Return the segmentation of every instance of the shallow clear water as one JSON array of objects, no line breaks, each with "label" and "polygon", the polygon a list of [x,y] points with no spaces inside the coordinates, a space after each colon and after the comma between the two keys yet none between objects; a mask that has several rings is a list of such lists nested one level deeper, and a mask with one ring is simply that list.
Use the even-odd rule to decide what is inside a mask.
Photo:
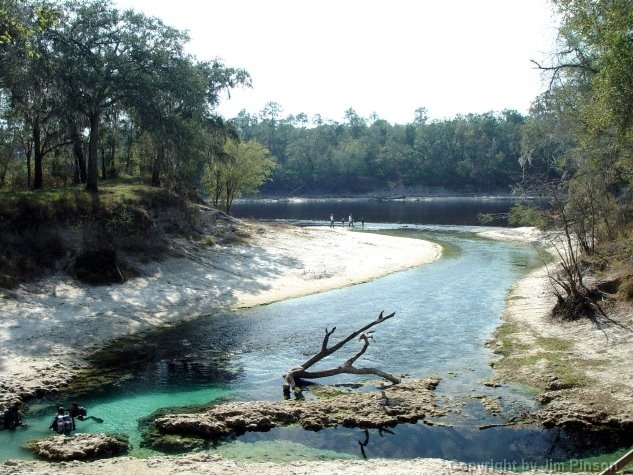
[{"label": "shallow clear water", "polygon": [[[367,283],[316,295],[286,301],[231,314],[218,313],[154,334],[132,352],[122,371],[129,379],[79,401],[89,409],[89,414],[105,419],[103,425],[92,421],[78,422],[80,432],[119,432],[129,434],[136,455],[145,453],[139,449],[138,419],[164,407],[203,404],[221,397],[244,400],[281,398],[282,374],[318,351],[325,328],[337,327],[332,343],[375,318],[381,310],[397,312],[395,317],[376,327],[375,340],[357,366],[374,366],[395,374],[406,373],[414,377],[439,376],[443,379],[437,390],[440,403],[462,408],[460,412],[435,421],[449,423],[454,427],[430,427],[421,423],[401,425],[387,432],[369,431],[368,443],[361,453],[359,442],[367,436],[362,430],[337,428],[314,433],[294,428],[274,430],[264,434],[248,434],[219,446],[215,451],[244,459],[329,458],[334,456],[443,457],[475,462],[504,458],[531,461],[575,457],[584,442],[566,434],[536,428],[519,430],[504,428],[479,431],[479,425],[503,421],[484,412],[479,396],[500,397],[503,410],[512,415],[533,404],[531,396],[519,387],[489,388],[481,383],[493,375],[488,363],[495,357],[484,345],[499,324],[509,286],[540,262],[537,254],[531,247],[476,238],[469,228],[436,228],[409,226],[411,234],[448,243],[459,251],[434,263]],[[0,431],[0,459],[29,456],[18,448],[25,440],[44,435],[56,404],[68,404],[63,395],[59,401],[42,401],[40,408],[33,404],[28,415],[29,430]],[[353,346],[326,364],[332,366],[352,355],[358,347]],[[359,377],[343,376],[322,381],[326,383],[359,382]]]}]

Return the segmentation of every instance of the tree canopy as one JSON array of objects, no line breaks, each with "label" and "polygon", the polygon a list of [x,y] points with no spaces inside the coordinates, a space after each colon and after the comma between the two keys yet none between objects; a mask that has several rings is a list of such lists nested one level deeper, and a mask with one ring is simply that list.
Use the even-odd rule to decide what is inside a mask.
[{"label": "tree canopy", "polygon": [[[248,163],[248,149],[276,163],[255,174],[262,192],[273,194],[333,195],[401,193],[409,189],[463,193],[516,192],[541,193],[536,184],[564,182],[571,209],[580,214],[590,207],[594,232],[614,234],[616,222],[624,219],[633,173],[633,115],[630,105],[633,95],[633,15],[629,0],[554,0],[551,5],[560,19],[558,47],[547,63],[536,59],[535,64],[549,79],[549,88],[535,100],[528,115],[511,110],[462,115],[442,120],[430,120],[425,107],[415,107],[415,119],[409,124],[391,124],[377,116],[361,117],[352,107],[345,110],[343,123],[305,114],[285,115],[281,105],[271,101],[257,115],[243,111],[230,120],[217,116],[216,107],[232,88],[251,85],[247,71],[227,66],[218,59],[199,60],[185,52],[188,35],[138,11],[120,11],[108,0],[6,0],[0,10],[0,183],[1,189],[40,188],[82,183],[89,192],[98,190],[98,181],[124,174],[138,177],[148,184],[184,190],[205,188],[230,207],[232,193],[223,186],[210,185],[210,175],[228,180],[228,168]],[[240,185],[238,193],[250,193],[257,187]]]},{"label": "tree canopy", "polygon": [[346,123],[324,121],[319,115],[313,118],[310,125],[305,114],[283,117],[279,104],[270,103],[256,116],[243,111],[231,121],[244,140],[254,139],[267,146],[278,163],[273,179],[263,186],[263,190],[270,193],[331,194],[335,195],[374,192],[386,194],[395,189],[422,187],[432,189],[445,188],[457,193],[488,192],[511,193],[511,186],[520,180],[521,130],[526,118],[515,111],[507,110],[500,113],[470,114],[440,121],[427,122],[424,108],[419,108],[415,123],[395,126],[376,116],[369,118],[360,117],[351,107],[345,113]]},{"label": "tree canopy", "polygon": [[[98,190],[99,168],[103,179],[119,173],[122,167],[114,163],[123,159],[125,172],[142,174],[150,170],[151,183],[158,186],[166,173],[170,185],[193,187],[199,178],[210,142],[218,138],[210,129],[227,127],[217,116],[215,108],[226,91],[239,86],[250,86],[250,77],[245,70],[225,66],[219,59],[200,61],[184,52],[189,35],[164,24],[161,20],[131,10],[119,11],[107,0],[69,0],[62,2],[12,0],[0,14],[2,28],[0,89],[3,100],[3,154],[0,184],[41,188],[46,180],[60,179],[84,182],[87,190],[93,192]],[[45,166],[44,157],[54,151],[56,158]],[[22,179],[22,166],[26,171],[26,184]],[[35,176],[31,182],[32,162]]]}]

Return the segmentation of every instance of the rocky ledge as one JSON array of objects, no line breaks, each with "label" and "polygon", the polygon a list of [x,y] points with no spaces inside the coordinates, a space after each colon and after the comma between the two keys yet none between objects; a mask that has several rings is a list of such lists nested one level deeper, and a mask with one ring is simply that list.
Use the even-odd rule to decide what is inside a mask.
[{"label": "rocky ledge", "polygon": [[36,455],[45,459],[53,461],[90,460],[109,457],[127,452],[129,446],[127,440],[121,437],[108,435],[103,434],[77,434],[73,436],[57,435],[50,436],[27,444],[27,448],[31,448]]},{"label": "rocky ledge", "polygon": [[249,431],[267,431],[276,427],[297,424],[306,429],[315,431],[326,428],[340,426],[366,428],[392,427],[400,423],[414,423],[427,417],[440,417],[446,413],[437,407],[435,395],[433,391],[440,381],[436,377],[423,380],[406,380],[398,384],[384,387],[374,392],[344,393],[335,396],[313,400],[294,400],[239,402],[220,404],[201,414],[172,414],[157,418],[154,422],[157,431],[162,434],[199,437],[205,439],[217,440],[232,435],[239,435]]},{"label": "rocky ledge", "polygon": [[540,400],[546,405],[539,411],[535,415],[544,427],[557,427],[574,430],[599,431],[612,430],[628,434],[629,438],[633,435],[633,411],[631,407],[621,407],[619,411],[609,410],[596,399],[588,401],[586,395],[577,396],[579,391],[568,390],[562,393],[553,391],[542,394]]}]

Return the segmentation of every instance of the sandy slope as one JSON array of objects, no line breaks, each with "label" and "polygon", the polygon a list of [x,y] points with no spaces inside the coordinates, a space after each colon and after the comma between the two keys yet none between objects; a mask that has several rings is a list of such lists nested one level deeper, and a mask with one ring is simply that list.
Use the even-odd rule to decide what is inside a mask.
[{"label": "sandy slope", "polygon": [[441,251],[439,246],[425,241],[354,232],[348,228],[309,228],[253,223],[244,225],[251,237],[243,244],[209,247],[184,240],[173,241],[174,250],[183,257],[138,265],[144,275],[120,285],[102,286],[86,286],[60,275],[23,286],[15,291],[0,293],[0,406],[16,395],[26,397],[40,388],[52,390],[71,377],[90,352],[117,337],[208,313],[213,309],[249,307],[360,283],[437,259]]},{"label": "sandy slope", "polygon": [[[502,379],[521,382],[542,390],[541,401],[547,404],[536,414],[543,423],[554,425],[570,424],[588,427],[599,426],[630,430],[633,425],[633,373],[630,368],[633,357],[633,309],[631,304],[606,296],[599,304],[605,314],[573,321],[554,320],[550,315],[556,301],[547,272],[555,272],[552,264],[534,271],[513,285],[509,292],[504,317],[507,360],[517,360],[518,364],[501,365],[497,372]],[[529,242],[536,242],[546,247],[549,242],[539,242],[540,236],[527,228],[524,232],[500,231],[487,235],[499,239],[515,239],[522,235]],[[586,277],[586,284],[591,286],[591,277]]]}]

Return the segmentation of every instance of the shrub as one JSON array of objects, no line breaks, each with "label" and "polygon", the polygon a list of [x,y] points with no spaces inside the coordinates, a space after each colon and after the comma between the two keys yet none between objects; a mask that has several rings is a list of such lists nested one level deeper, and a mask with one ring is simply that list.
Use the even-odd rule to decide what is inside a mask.
[{"label": "shrub", "polygon": [[510,210],[508,218],[508,223],[512,226],[534,226],[540,229],[545,229],[547,226],[547,220],[541,211],[537,207],[523,204],[515,204]]},{"label": "shrub", "polygon": [[92,284],[98,284],[119,283],[125,280],[120,269],[119,258],[116,251],[112,249],[96,249],[82,252],[76,259],[73,268],[75,276],[80,281]]},{"label": "shrub", "polygon": [[618,292],[622,299],[629,300],[633,300],[633,278],[629,278],[622,281],[619,286]]}]

